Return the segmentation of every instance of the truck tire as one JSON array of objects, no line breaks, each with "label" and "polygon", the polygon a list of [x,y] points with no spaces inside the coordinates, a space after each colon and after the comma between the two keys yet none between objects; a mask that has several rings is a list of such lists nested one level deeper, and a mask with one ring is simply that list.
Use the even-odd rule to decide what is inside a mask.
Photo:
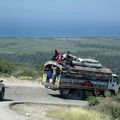
[{"label": "truck tire", "polygon": [[94,94],[96,97],[101,95],[100,94],[100,93],[99,89],[96,88],[94,91]]},{"label": "truck tire", "polygon": [[61,89],[60,88],[59,92],[62,97],[63,95],[63,90]]},{"label": "truck tire", "polygon": [[110,90],[111,95],[115,95],[115,91],[114,90]]},{"label": "truck tire", "polygon": [[0,101],[2,101],[4,97],[5,89],[3,87],[2,90],[0,93]]},{"label": "truck tire", "polygon": [[61,97],[66,99],[68,96],[68,95],[64,93],[64,89],[63,89],[59,90],[59,92]]},{"label": "truck tire", "polygon": [[94,93],[94,91],[86,90],[85,93],[85,98],[87,98],[91,96],[95,96]]},{"label": "truck tire", "polygon": [[84,94],[83,90],[75,90],[73,94],[73,98],[76,100],[80,100],[84,98]]}]

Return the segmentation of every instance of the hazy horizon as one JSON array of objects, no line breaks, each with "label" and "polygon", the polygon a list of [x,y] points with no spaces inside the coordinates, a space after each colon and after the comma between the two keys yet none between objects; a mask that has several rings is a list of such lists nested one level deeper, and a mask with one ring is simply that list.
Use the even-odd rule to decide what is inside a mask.
[{"label": "hazy horizon", "polygon": [[120,9],[119,4],[120,6],[120,2],[119,0],[113,1],[115,0],[91,0],[93,1],[87,0],[74,0],[76,1],[70,0],[60,0],[62,1],[56,0],[34,0],[36,1],[30,0],[23,0],[19,1],[13,0],[1,0],[0,3],[0,36],[120,36]]}]

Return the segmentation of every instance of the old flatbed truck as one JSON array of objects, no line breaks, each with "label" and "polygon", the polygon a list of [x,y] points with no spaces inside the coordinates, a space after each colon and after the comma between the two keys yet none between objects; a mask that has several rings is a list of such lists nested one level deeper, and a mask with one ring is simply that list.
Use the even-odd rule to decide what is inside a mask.
[{"label": "old flatbed truck", "polygon": [[[118,77],[117,75],[112,73],[112,71],[108,68],[102,67],[98,68],[92,67],[83,66],[65,67],[62,65],[54,61],[49,61],[44,64],[43,82],[44,86],[53,90],[59,90],[61,96],[64,96],[75,99],[83,99],[90,96],[98,96],[102,95],[105,96],[106,91],[111,94],[117,94],[119,90]],[[48,82],[46,81],[47,77],[47,72],[50,68],[56,71],[56,75],[55,80],[53,83],[53,78]]]}]

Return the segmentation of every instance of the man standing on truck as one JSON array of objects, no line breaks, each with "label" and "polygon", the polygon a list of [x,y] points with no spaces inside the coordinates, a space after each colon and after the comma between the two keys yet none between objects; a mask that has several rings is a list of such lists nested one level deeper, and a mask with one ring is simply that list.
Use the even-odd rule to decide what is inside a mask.
[{"label": "man standing on truck", "polygon": [[50,68],[47,72],[46,83],[51,83],[52,82],[52,78],[53,70]]},{"label": "man standing on truck", "polygon": [[57,71],[57,67],[56,66],[52,66],[53,73],[52,78],[53,81],[52,82],[54,85],[56,81]]}]

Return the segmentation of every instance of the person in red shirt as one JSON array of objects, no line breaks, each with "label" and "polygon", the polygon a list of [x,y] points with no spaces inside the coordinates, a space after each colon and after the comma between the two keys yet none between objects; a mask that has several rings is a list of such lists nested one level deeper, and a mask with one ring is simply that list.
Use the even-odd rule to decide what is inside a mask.
[{"label": "person in red shirt", "polygon": [[61,53],[57,50],[54,50],[53,56],[52,56],[51,60],[55,61],[59,55]]}]

